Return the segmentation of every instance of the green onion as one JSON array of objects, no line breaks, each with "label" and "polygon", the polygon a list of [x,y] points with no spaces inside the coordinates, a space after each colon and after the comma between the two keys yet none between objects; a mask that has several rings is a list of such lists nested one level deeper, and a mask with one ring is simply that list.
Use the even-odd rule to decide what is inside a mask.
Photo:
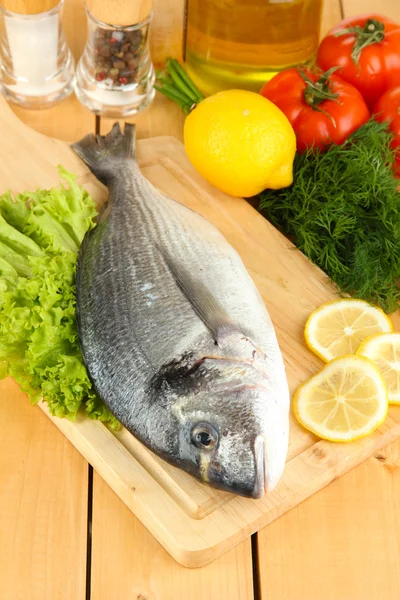
[{"label": "green onion", "polygon": [[195,86],[179,62],[172,58],[168,58],[166,62],[165,72],[157,73],[157,80],[158,84],[154,86],[158,91],[179,105],[185,114],[189,114],[204,98],[200,91]]}]

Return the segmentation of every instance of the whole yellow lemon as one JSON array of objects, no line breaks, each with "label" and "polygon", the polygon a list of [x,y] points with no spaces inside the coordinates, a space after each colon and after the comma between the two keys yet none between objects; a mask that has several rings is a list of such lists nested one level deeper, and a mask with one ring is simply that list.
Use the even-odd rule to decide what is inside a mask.
[{"label": "whole yellow lemon", "polygon": [[201,101],[187,117],[184,126],[184,142],[188,158],[199,173],[209,182],[222,191],[235,196],[248,197],[254,196],[266,188],[277,189],[289,186],[293,180],[293,164],[296,148],[296,138],[292,126],[281,110],[271,102],[257,93],[243,90],[230,90],[220,92]]}]

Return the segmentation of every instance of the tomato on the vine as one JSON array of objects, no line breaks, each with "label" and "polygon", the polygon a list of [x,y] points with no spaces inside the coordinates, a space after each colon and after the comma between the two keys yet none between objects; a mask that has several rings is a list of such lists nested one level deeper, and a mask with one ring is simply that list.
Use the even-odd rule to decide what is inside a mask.
[{"label": "tomato on the vine", "polygon": [[384,93],[374,107],[373,112],[376,119],[381,122],[387,122],[391,131],[394,135],[391,146],[394,151],[396,152],[394,168],[397,177],[400,177],[400,87],[396,87]]},{"label": "tomato on the vine", "polygon": [[324,148],[332,143],[339,144],[343,143],[347,137],[367,121],[370,116],[370,112],[363,98],[358,90],[330,71],[320,74],[315,73],[305,68],[290,68],[275,75],[262,89],[260,93],[279,107],[289,120],[297,136],[297,151],[303,152],[310,147]]},{"label": "tomato on the vine", "polygon": [[360,91],[370,109],[385,91],[400,84],[400,26],[387,17],[372,14],[345,19],[329,31],[325,38],[321,41],[317,55],[317,64],[321,69],[326,70],[335,66],[339,67],[337,74]]}]

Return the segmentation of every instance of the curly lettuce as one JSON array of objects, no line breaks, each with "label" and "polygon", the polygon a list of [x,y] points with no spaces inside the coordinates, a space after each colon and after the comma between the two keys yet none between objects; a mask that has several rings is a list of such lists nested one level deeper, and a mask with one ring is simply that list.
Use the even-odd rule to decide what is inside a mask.
[{"label": "curly lettuce", "polygon": [[91,419],[100,420],[115,429],[120,425],[101,400],[96,396],[86,370],[79,347],[75,310],[76,300],[76,285],[75,278],[78,250],[86,232],[95,227],[96,205],[85,189],[77,184],[74,175],[59,166],[60,177],[68,184],[46,190],[38,190],[16,195],[14,199],[9,192],[0,197],[0,378],[11,375],[28,395],[33,405],[41,399],[48,404],[51,415],[74,420],[81,409]]}]

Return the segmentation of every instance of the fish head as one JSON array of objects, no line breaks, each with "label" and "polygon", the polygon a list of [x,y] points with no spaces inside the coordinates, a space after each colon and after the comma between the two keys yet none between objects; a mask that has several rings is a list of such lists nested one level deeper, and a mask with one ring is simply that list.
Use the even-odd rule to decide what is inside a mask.
[{"label": "fish head", "polygon": [[282,475],[287,455],[289,427],[289,393],[285,377],[267,377],[265,373],[248,364],[230,360],[206,359],[197,370],[194,385],[176,401],[174,411],[179,420],[179,454],[183,467],[198,478],[214,487],[247,497],[258,498],[275,488]]}]

